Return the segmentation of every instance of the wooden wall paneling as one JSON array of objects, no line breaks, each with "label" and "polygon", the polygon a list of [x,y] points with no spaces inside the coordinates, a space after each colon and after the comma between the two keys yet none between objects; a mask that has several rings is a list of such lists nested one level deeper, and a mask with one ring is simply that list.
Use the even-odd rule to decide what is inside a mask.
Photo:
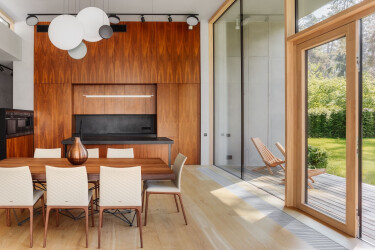
[{"label": "wooden wall paneling", "polygon": [[115,60],[115,83],[155,83],[157,80],[156,62],[155,33],[155,23],[126,22],[127,28],[127,32],[123,33],[119,32],[114,34],[115,46],[115,52],[114,56]]},{"label": "wooden wall paneling", "polygon": [[175,141],[172,147],[172,162],[177,155],[179,151],[179,84],[158,84],[157,87],[157,133],[158,137],[167,137]]},{"label": "wooden wall paneling", "polygon": [[[131,114],[145,114],[146,109],[145,105],[146,101],[146,98],[126,98],[125,101],[126,113]],[[145,93],[145,85],[126,85],[125,88],[125,93],[128,95],[138,95],[142,93]]]},{"label": "wooden wall paneling", "polygon": [[36,83],[34,90],[34,146],[37,148],[55,148],[62,147],[61,141],[66,138],[70,137],[72,133],[72,92],[70,83],[59,84],[51,83],[46,84],[44,83]]},{"label": "wooden wall paneling", "polygon": [[157,90],[156,85],[145,85],[145,90],[144,94],[147,95],[152,95],[152,97],[150,98],[146,98],[145,101],[145,114],[157,114]]},{"label": "wooden wall paneling", "polygon": [[6,157],[8,158],[15,157],[33,157],[34,153],[34,135],[25,135],[27,136],[23,136],[12,138],[8,138],[6,141],[7,153]]},{"label": "wooden wall paneling", "polygon": [[184,24],[183,27],[184,47],[184,51],[183,56],[180,60],[183,64],[183,76],[182,83],[195,83],[200,84],[200,27],[200,23],[192,29],[194,30],[189,30],[186,24]]},{"label": "wooden wall paneling", "polygon": [[74,104],[73,113],[76,114],[105,114],[105,98],[87,98],[83,96],[85,95],[96,95],[105,94],[105,85],[74,85]]},{"label": "wooden wall paneling", "polygon": [[[37,32],[37,25],[34,28],[34,82],[41,83],[63,83],[71,81],[71,63],[70,58],[67,52],[59,49],[54,46],[49,40],[48,33],[44,32]],[[38,23],[46,25],[50,23]]]},{"label": "wooden wall paneling", "polygon": [[175,76],[176,68],[176,63],[174,59],[174,55],[176,40],[176,33],[177,27],[176,23],[170,23],[162,22],[156,24],[157,30],[156,34],[157,54],[157,61],[158,83],[176,83],[176,74]]},{"label": "wooden wall paneling", "polygon": [[[104,98],[104,113],[107,114],[124,114],[126,106],[125,105],[125,98]],[[109,85],[105,86],[105,94],[108,95],[120,95],[125,94],[125,86],[123,85]]]},{"label": "wooden wall paneling", "polygon": [[103,39],[98,42],[85,42],[87,48],[87,52],[86,56],[82,59],[78,60],[71,59],[72,63],[72,83],[77,84],[105,83],[113,83],[115,78],[114,67],[114,49],[115,39]]},{"label": "wooden wall paneling", "polygon": [[200,164],[200,84],[180,84],[179,87],[179,151],[183,154],[188,157],[187,164]]}]

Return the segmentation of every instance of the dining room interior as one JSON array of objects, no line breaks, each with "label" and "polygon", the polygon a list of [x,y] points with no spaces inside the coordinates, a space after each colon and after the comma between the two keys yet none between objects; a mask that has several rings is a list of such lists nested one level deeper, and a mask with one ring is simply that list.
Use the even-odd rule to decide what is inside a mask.
[{"label": "dining room interior", "polygon": [[0,0],[0,249],[307,249],[375,249],[375,212],[374,208],[375,166],[375,1],[371,0],[126,0]]}]

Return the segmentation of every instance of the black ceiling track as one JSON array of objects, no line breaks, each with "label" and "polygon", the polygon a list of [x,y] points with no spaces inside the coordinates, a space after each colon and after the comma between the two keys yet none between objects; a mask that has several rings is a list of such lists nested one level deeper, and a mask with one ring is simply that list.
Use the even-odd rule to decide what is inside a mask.
[{"label": "black ceiling track", "polygon": [[[113,32],[127,32],[127,26],[124,24],[121,24],[117,25],[111,25],[111,26],[113,30]],[[49,25],[37,25],[37,32],[46,33],[48,32]]]}]

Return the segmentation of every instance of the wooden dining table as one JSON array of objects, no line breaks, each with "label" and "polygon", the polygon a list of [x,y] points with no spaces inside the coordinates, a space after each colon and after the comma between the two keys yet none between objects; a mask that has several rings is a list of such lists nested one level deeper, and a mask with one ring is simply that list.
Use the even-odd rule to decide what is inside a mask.
[{"label": "wooden dining table", "polygon": [[[89,159],[83,164],[78,166],[85,166],[87,171],[89,181],[96,181],[100,179],[100,166],[115,167],[121,168],[124,167],[128,167],[141,166],[142,180],[173,180],[175,177],[174,173],[170,167],[165,162],[158,158],[152,159],[115,159],[100,158],[96,159]],[[9,168],[14,167],[29,166],[33,180],[46,180],[45,165],[56,167],[76,167],[78,165],[73,165],[65,158],[40,159],[40,158],[9,158],[0,161],[0,167],[7,167]]]}]

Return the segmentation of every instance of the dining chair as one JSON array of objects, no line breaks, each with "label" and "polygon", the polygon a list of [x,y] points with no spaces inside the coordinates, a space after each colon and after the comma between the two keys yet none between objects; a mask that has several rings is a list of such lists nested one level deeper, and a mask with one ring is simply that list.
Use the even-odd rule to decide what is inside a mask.
[{"label": "dining chair", "polygon": [[[91,202],[91,208],[92,226],[94,226],[93,206],[92,191],[88,189],[88,181],[86,167],[61,168],[46,166],[46,178],[48,187],[47,198],[47,208],[43,247],[46,247],[47,232],[48,228],[49,217],[51,209],[56,209],[56,214],[59,215],[59,209],[83,209],[85,213],[86,225],[86,249],[88,246],[88,207]],[[58,226],[58,217],[57,215],[56,225]]]},{"label": "dining chair", "polygon": [[181,195],[181,183],[182,171],[185,163],[187,159],[187,157],[180,153],[179,153],[176,158],[172,169],[175,175],[175,180],[159,180],[151,181],[146,183],[146,188],[144,189],[145,195],[142,196],[146,198],[145,215],[145,227],[147,223],[148,206],[149,198],[150,194],[167,194],[174,195],[177,208],[178,212],[179,212],[176,196],[178,196],[186,225],[188,224],[187,221]]},{"label": "dining chair", "polygon": [[[98,210],[98,200],[99,196],[98,195],[99,185],[99,181],[89,181],[89,183],[94,184],[94,187],[90,188],[95,190],[95,197],[94,201],[96,205],[96,210]],[[99,148],[93,148],[91,149],[87,149],[88,153],[88,158],[94,159],[98,159],[99,157]]]},{"label": "dining chair", "polygon": [[137,216],[137,227],[139,227],[141,247],[143,249],[142,230],[142,220],[141,211],[142,201],[141,194],[142,192],[141,187],[142,183],[141,174],[141,166],[134,167],[118,168],[107,167],[101,166],[100,169],[100,204],[98,234],[98,248],[101,248],[101,229],[103,226],[103,211],[109,209],[134,209]]},{"label": "dining chair", "polygon": [[61,148],[44,149],[40,148],[36,148],[34,154],[34,158],[61,158]]},{"label": "dining chair", "polygon": [[99,148],[94,148],[90,149],[87,149],[88,153],[88,158],[99,158]]},{"label": "dining chair", "polygon": [[134,152],[133,148],[122,149],[108,148],[107,153],[107,158],[134,158]]},{"label": "dining chair", "polygon": [[40,190],[33,190],[33,184],[29,166],[24,167],[6,168],[0,168],[0,188],[1,192],[0,199],[0,208],[6,209],[6,222],[7,226],[11,226],[10,215],[10,209],[29,209],[30,215],[30,248],[34,247],[33,246],[33,218],[34,206],[40,199],[41,201],[43,220],[45,223],[44,196],[44,191]]}]

